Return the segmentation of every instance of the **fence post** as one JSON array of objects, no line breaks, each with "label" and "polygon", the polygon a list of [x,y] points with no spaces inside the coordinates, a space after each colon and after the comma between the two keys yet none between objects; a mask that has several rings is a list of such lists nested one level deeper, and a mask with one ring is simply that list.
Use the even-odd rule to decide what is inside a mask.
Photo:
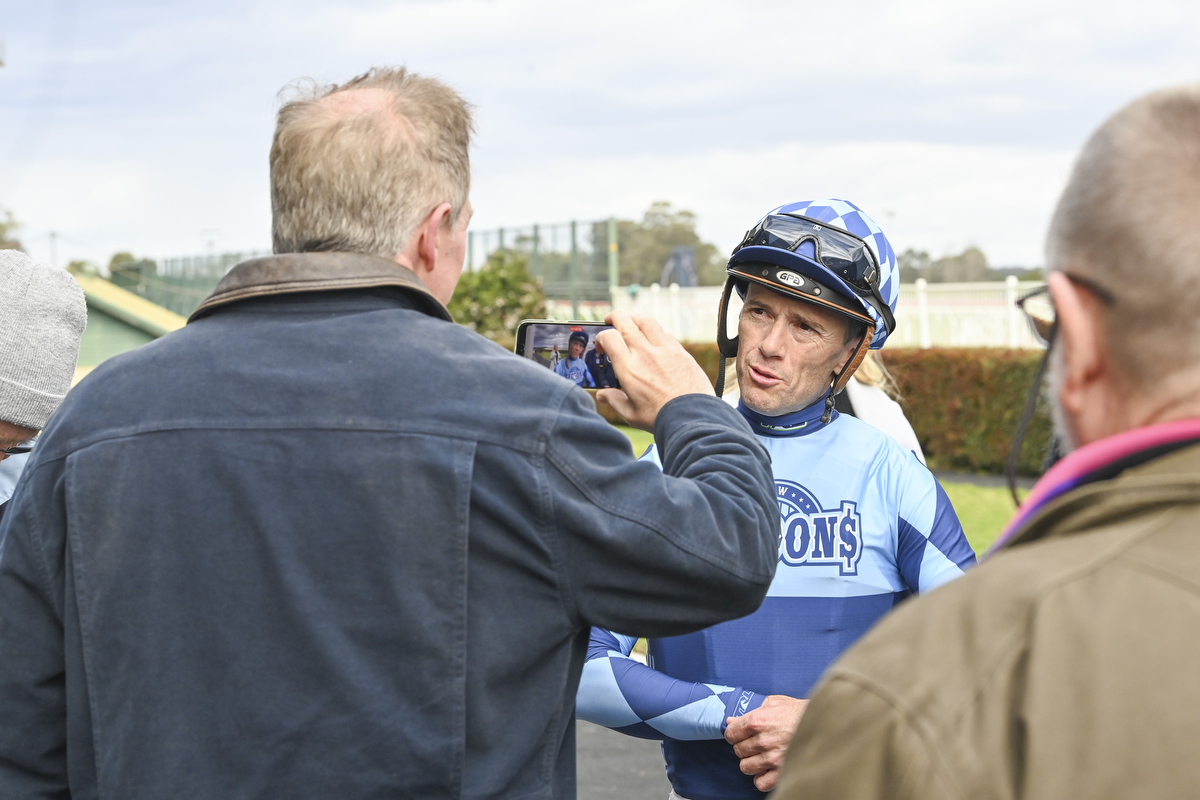
[{"label": "fence post", "polygon": [[661,313],[660,300],[661,286],[657,282],[650,285],[650,315],[655,319],[661,321]]},{"label": "fence post", "polygon": [[505,230],[502,226],[498,231],[498,250],[505,250]]},{"label": "fence post", "polygon": [[579,319],[579,302],[578,269],[577,226],[576,220],[571,220],[570,227],[571,245],[569,267],[570,295],[573,319]]},{"label": "fence post", "polygon": [[1008,314],[1008,347],[1014,349],[1018,347],[1020,328],[1020,314],[1016,304],[1018,293],[1018,279],[1014,274],[1006,277],[1006,286],[1005,297]]},{"label": "fence post", "polygon": [[540,276],[540,234],[539,225],[535,223],[533,226],[533,231],[532,248],[530,262],[531,274],[535,277]]},{"label": "fence post", "polygon": [[918,322],[920,347],[928,350],[931,346],[930,330],[927,303],[927,280],[919,277],[916,281],[916,289],[918,313]]},{"label": "fence post", "polygon": [[608,262],[609,282],[610,288],[619,286],[619,254],[617,230],[617,225],[615,217],[610,217],[607,224],[608,242]]},{"label": "fence post", "polygon": [[669,286],[668,291],[670,310],[670,332],[673,337],[682,341],[680,314],[680,289],[679,284],[673,281]]}]

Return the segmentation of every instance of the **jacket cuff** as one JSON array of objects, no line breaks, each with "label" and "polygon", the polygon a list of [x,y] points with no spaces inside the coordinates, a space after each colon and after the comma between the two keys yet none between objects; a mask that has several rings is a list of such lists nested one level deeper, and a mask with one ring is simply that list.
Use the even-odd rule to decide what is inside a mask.
[{"label": "jacket cuff", "polygon": [[752,438],[753,434],[744,418],[736,409],[720,399],[713,396],[697,393],[678,396],[667,402],[660,410],[655,422],[654,431],[655,441],[660,444],[660,453],[671,435],[682,426],[698,423],[704,425],[710,422],[720,425],[732,426],[739,433],[743,433]]}]

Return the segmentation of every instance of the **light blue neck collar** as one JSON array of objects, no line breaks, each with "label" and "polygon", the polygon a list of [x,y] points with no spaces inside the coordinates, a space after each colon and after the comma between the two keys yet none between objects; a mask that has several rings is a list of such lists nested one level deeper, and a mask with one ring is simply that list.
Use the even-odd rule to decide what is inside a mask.
[{"label": "light blue neck collar", "polygon": [[31,454],[30,452],[18,455],[11,456],[0,462],[0,504],[6,503],[12,496],[19,478]]}]

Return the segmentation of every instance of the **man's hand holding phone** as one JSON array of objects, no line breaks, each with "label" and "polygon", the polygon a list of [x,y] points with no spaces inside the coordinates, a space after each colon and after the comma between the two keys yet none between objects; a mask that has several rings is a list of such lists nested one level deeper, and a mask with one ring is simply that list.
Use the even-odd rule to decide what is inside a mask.
[{"label": "man's hand holding phone", "polygon": [[615,329],[600,332],[597,337],[611,361],[622,389],[603,389],[598,392],[599,400],[609,405],[635,427],[652,432],[659,411],[668,402],[676,397],[688,394],[715,394],[707,375],[690,354],[650,316],[632,315],[622,311],[613,311],[604,320]]}]

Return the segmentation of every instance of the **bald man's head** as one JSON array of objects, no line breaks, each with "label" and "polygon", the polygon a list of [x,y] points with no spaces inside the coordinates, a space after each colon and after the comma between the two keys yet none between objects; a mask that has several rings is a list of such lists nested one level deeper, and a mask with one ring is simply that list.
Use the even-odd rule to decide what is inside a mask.
[{"label": "bald man's head", "polygon": [[1149,394],[1167,388],[1179,373],[1192,372],[1191,385],[1200,382],[1200,319],[1195,310],[1200,303],[1200,82],[1157,91],[1138,99],[1111,117],[1093,134],[1081,152],[1054,215],[1047,242],[1047,265],[1089,278],[1116,296],[1116,303],[1105,311],[1105,338],[1114,365],[1127,389]]},{"label": "bald man's head", "polygon": [[451,89],[439,82],[400,69],[375,69],[340,86],[304,88],[280,109],[270,158],[274,248],[277,253],[323,251],[358,252],[395,259],[419,225],[440,203],[451,203],[450,225],[454,224],[467,204],[470,184],[469,147],[472,125],[469,105]]}]

